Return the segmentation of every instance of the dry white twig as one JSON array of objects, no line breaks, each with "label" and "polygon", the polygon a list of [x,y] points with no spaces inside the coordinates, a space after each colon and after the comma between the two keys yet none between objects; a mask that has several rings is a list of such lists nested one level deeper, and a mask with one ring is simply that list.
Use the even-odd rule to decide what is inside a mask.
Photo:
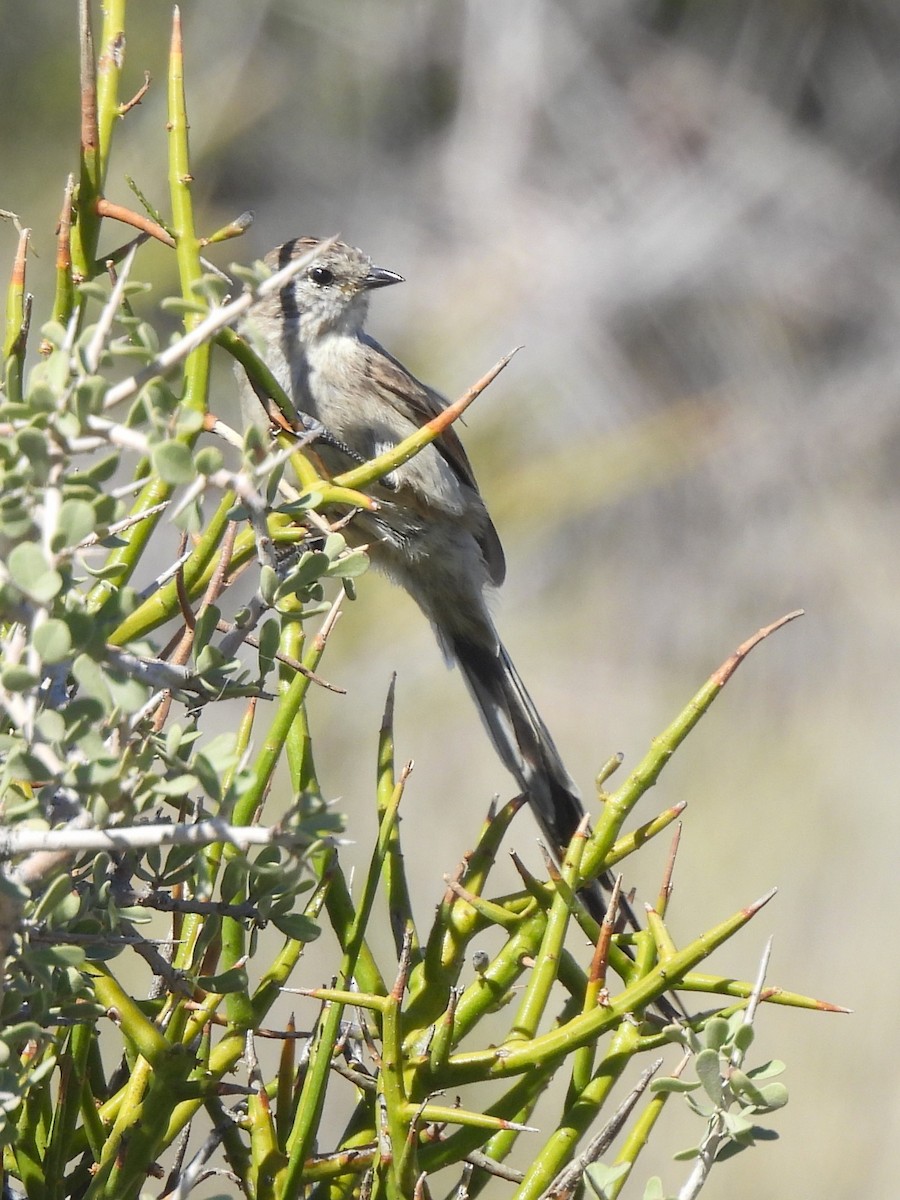
[{"label": "dry white twig", "polygon": [[122,851],[174,845],[203,846],[216,843],[230,843],[242,849],[255,845],[276,844],[294,845],[312,842],[309,834],[273,826],[234,826],[216,819],[209,819],[192,824],[151,824],[102,829],[84,829],[72,828],[52,830],[0,828],[0,859],[24,853],[47,852]]}]

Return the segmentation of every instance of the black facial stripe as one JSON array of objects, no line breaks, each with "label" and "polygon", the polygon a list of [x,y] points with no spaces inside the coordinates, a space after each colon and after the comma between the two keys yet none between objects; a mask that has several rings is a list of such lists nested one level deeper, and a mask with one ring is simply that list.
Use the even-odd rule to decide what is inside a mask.
[{"label": "black facial stripe", "polygon": [[[288,321],[292,320],[296,322],[299,318],[299,312],[294,289],[294,281],[290,281],[279,293],[282,316]],[[295,256],[293,252],[299,239],[294,239],[280,246],[278,257],[278,265],[279,269],[288,265]]]}]

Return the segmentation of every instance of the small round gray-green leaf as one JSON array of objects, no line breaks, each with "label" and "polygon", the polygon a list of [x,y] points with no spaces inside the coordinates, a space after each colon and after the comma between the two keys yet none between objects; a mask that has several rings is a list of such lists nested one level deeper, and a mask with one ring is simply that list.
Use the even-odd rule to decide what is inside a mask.
[{"label": "small round gray-green leaf", "polygon": [[93,506],[85,500],[75,499],[67,499],[61,504],[56,532],[62,537],[61,546],[75,546],[95,531],[96,515]]},{"label": "small round gray-green leaf", "polygon": [[699,1157],[699,1147],[693,1147],[676,1152],[672,1157],[675,1162],[687,1161],[691,1161]]},{"label": "small round gray-green leaf", "polygon": [[200,976],[197,981],[199,986],[205,991],[214,994],[224,994],[246,991],[248,984],[246,969],[242,967],[230,969],[220,974],[211,976]]},{"label": "small round gray-green leaf", "polygon": [[599,1162],[595,1162],[590,1165],[585,1172],[585,1177],[595,1195],[601,1200],[608,1200],[613,1185],[630,1172],[631,1163],[622,1163],[614,1165],[609,1165]]},{"label": "small round gray-green leaf", "polygon": [[260,568],[259,581],[259,585],[261,594],[266,604],[270,607],[274,605],[279,586],[279,579],[275,570],[266,563]]},{"label": "small round gray-green leaf", "polygon": [[662,1181],[659,1177],[655,1176],[648,1180],[643,1196],[643,1200],[665,1200],[665,1193]]},{"label": "small round gray-green leaf", "polygon": [[361,576],[368,570],[370,563],[368,555],[362,549],[356,549],[345,553],[342,557],[331,563],[327,573],[329,577],[338,578],[347,580]]},{"label": "small round gray-green leaf", "polygon": [[753,1042],[755,1035],[754,1029],[752,1025],[748,1023],[742,1023],[734,1033],[733,1042],[736,1049],[745,1054]]},{"label": "small round gray-green leaf", "polygon": [[205,447],[196,454],[195,463],[197,472],[208,477],[221,470],[224,464],[224,459],[220,450],[216,447]]},{"label": "small round gray-green leaf", "polygon": [[36,651],[44,663],[53,664],[64,661],[72,653],[72,641],[69,628],[65,621],[57,618],[51,618],[38,627],[34,632],[33,643]]},{"label": "small round gray-green leaf", "polygon": [[12,693],[24,693],[36,687],[39,681],[37,676],[26,667],[18,665],[14,665],[5,669],[0,676],[3,688]]},{"label": "small round gray-green leaf", "polygon": [[272,917],[272,923],[281,933],[295,941],[303,943],[308,943],[319,937],[321,931],[319,926],[309,918],[302,914],[290,913]]},{"label": "small round gray-green leaf", "polygon": [[721,1066],[718,1050],[707,1048],[698,1054],[695,1061],[695,1070],[705,1091],[714,1104],[721,1105],[723,1097],[723,1085],[721,1077]]},{"label": "small round gray-green leaf", "polygon": [[697,1090],[700,1086],[700,1082],[667,1077],[654,1080],[649,1084],[649,1089],[653,1094],[664,1093],[688,1093]]},{"label": "small round gray-green leaf", "polygon": [[45,432],[32,426],[19,431],[16,440],[18,451],[27,461],[32,477],[44,481],[50,460],[48,441]]},{"label": "small round gray-green leaf", "polygon": [[770,1060],[762,1064],[747,1071],[748,1076],[758,1084],[763,1080],[767,1079],[771,1079],[783,1074],[786,1068],[784,1062],[780,1060]]},{"label": "small round gray-green leaf", "polygon": [[760,1089],[763,1097],[766,1109],[771,1111],[782,1107],[787,1104],[789,1097],[788,1090],[785,1085],[779,1082],[773,1082],[766,1085]]},{"label": "small round gray-green leaf", "polygon": [[35,542],[22,542],[12,548],[7,560],[7,564],[12,582],[25,594],[39,603],[47,603],[55,597],[62,587],[62,577],[48,563],[40,547]]},{"label": "small round gray-green leaf", "polygon": [[194,635],[194,650],[196,654],[208,645],[217,629],[217,625],[221,617],[221,611],[217,605],[209,604],[202,607],[196,619]]},{"label": "small round gray-green leaf", "polygon": [[173,485],[187,484],[193,481],[196,473],[191,452],[185,444],[177,441],[166,441],[154,447],[151,452],[151,458],[154,468],[164,481]]},{"label": "small round gray-green leaf", "polygon": [[68,966],[79,967],[85,962],[86,957],[85,952],[81,947],[72,945],[62,945],[50,946],[33,946],[29,951],[29,961],[52,967],[64,967]]},{"label": "small round gray-green leaf", "polygon": [[98,663],[87,655],[81,654],[74,661],[72,670],[76,679],[86,694],[99,701],[107,710],[112,704],[112,698],[107,676]]},{"label": "small round gray-green leaf", "polygon": [[274,619],[270,618],[263,622],[258,632],[260,675],[264,678],[273,667],[280,640],[280,634],[279,623]]},{"label": "small round gray-green leaf", "polygon": [[743,1103],[758,1106],[765,1106],[765,1099],[762,1092],[744,1072],[737,1068],[732,1068],[729,1077],[729,1084],[733,1092],[740,1098]]},{"label": "small round gray-green leaf", "polygon": [[714,1017],[707,1022],[704,1031],[704,1039],[707,1047],[717,1050],[727,1043],[729,1032],[729,1024],[726,1019],[719,1017]]}]

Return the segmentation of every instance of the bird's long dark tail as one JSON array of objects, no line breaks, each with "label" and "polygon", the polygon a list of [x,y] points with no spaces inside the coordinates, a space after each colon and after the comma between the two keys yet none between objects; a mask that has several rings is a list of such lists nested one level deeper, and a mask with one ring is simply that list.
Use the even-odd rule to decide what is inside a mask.
[{"label": "bird's long dark tail", "polygon": [[[458,635],[446,639],[448,650],[458,662],[499,756],[528,798],[531,808],[544,836],[557,857],[562,857],[585,812],[576,787],[563,764],[552,738],[505,649],[498,640],[492,648]],[[601,920],[605,909],[600,885],[582,892],[582,897],[595,917]]]}]

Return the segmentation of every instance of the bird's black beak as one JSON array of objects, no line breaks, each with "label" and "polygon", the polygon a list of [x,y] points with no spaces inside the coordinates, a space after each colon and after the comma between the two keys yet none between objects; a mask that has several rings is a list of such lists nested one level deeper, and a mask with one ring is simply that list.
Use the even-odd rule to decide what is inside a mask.
[{"label": "bird's black beak", "polygon": [[377,266],[372,266],[364,281],[364,286],[368,289],[378,288],[406,281],[403,277],[397,273]]}]

